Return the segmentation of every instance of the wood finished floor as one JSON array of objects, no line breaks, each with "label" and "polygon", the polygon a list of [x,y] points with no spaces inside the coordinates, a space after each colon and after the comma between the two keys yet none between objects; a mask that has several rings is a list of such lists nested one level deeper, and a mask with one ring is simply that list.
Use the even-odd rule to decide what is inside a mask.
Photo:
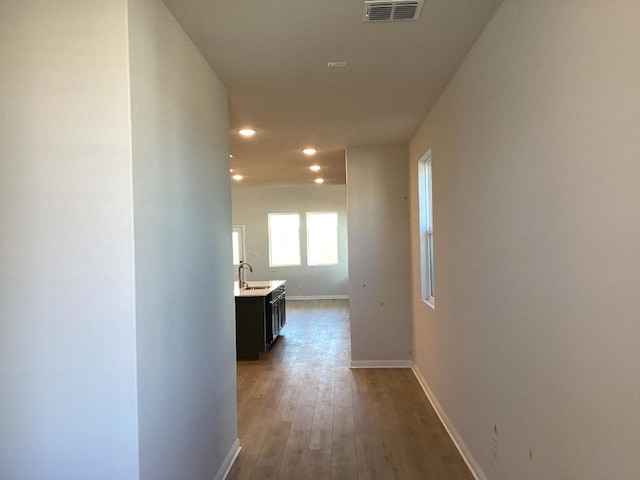
[{"label": "wood finished floor", "polygon": [[287,324],[273,349],[257,362],[238,362],[238,430],[242,449],[229,475],[228,480],[252,479],[411,480],[474,480],[439,421],[410,369],[349,369],[349,344],[348,301],[326,300],[322,301],[287,301]]}]

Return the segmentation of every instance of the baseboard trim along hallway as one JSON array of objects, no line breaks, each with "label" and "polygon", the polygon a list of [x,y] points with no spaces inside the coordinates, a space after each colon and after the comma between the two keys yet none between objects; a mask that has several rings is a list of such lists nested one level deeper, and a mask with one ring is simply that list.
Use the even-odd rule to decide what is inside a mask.
[{"label": "baseboard trim along hallway", "polygon": [[426,396],[452,441],[464,461],[468,467],[475,480],[487,480],[487,478],[482,470],[472,456],[461,437],[451,422],[421,373],[417,365],[414,363],[411,368],[415,376],[423,390]]},{"label": "baseboard trim along hallway", "polygon": [[362,361],[358,360],[350,360],[350,368],[412,368],[413,364],[412,360],[366,360]]},{"label": "baseboard trim along hallway", "polygon": [[213,480],[225,480],[229,474],[232,467],[241,450],[240,443],[239,439],[236,439],[215,476]]},{"label": "baseboard trim along hallway", "polygon": [[293,296],[287,294],[287,300],[296,301],[300,301],[305,300],[303,301],[318,300],[349,300],[349,295],[328,295],[306,296]]}]

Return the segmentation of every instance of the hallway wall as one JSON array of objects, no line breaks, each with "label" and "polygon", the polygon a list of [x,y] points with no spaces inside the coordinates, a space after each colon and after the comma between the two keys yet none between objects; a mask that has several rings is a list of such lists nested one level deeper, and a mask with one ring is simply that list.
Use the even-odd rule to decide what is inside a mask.
[{"label": "hallway wall", "polygon": [[57,480],[220,479],[238,447],[236,431],[234,321],[230,236],[231,214],[229,178],[227,101],[225,89],[159,0],[34,1],[0,3],[0,296],[0,478],[15,480]]},{"label": "hallway wall", "polygon": [[403,145],[387,146],[351,147],[347,149],[347,205],[349,229],[348,241],[349,249],[349,280],[352,366],[409,366],[411,357],[411,330],[409,242],[409,215],[407,147]]},{"label": "hallway wall", "polygon": [[[633,479],[640,470],[640,377],[637,370],[640,359],[640,271],[637,260],[640,256],[640,135],[640,56],[640,4],[633,0],[617,0],[606,5],[593,0],[523,2],[506,0],[410,143],[412,233],[414,361],[476,466],[480,477],[495,480]],[[435,310],[420,301],[420,289],[416,175],[418,160],[428,149],[432,150],[436,289]],[[494,455],[492,425],[498,425],[498,448]]]},{"label": "hallway wall", "polygon": [[0,479],[41,480],[70,479],[123,480],[138,479],[135,322],[131,144],[130,135],[126,1],[95,0],[85,2],[37,1],[27,2],[0,2],[0,123],[0,406]]},{"label": "hallway wall", "polygon": [[235,316],[230,235],[231,231],[227,96],[225,87],[162,3],[156,0],[129,0],[129,12],[136,282],[136,320],[140,480],[182,480],[219,479],[227,456],[237,450],[235,354]]}]

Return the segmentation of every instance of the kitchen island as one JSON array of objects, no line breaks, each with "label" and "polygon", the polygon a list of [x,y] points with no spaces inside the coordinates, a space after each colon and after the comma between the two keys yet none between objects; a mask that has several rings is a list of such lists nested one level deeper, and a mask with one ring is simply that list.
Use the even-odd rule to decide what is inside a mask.
[{"label": "kitchen island", "polygon": [[238,282],[234,282],[235,307],[236,311],[236,343],[238,360],[260,360],[260,354],[270,349],[276,340],[286,322],[286,312],[285,291],[286,281],[280,280],[256,281],[248,282],[247,287],[241,289]]}]

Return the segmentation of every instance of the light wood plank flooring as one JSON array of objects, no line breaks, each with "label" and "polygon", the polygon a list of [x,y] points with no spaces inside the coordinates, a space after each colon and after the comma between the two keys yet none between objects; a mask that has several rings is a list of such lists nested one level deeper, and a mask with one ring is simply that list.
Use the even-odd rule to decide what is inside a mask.
[{"label": "light wood plank flooring", "polygon": [[347,301],[287,301],[287,324],[275,345],[259,362],[238,362],[238,429],[242,449],[229,475],[228,480],[252,479],[403,480],[474,480],[440,422],[410,369],[348,369],[350,345]]}]

